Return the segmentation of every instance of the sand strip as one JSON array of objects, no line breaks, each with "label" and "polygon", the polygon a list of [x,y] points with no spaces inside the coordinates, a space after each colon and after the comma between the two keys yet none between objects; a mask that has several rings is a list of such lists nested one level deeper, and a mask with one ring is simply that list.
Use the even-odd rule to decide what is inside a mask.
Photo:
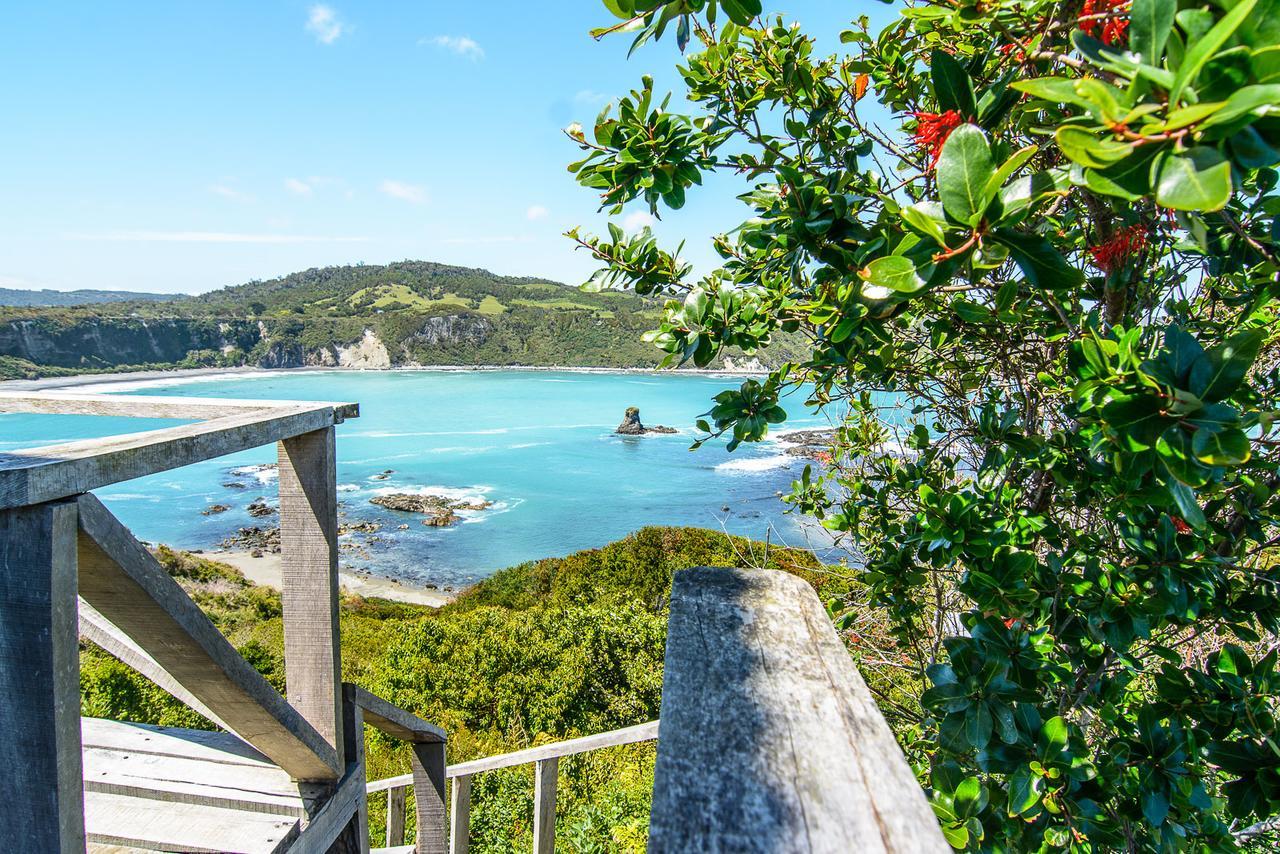
[{"label": "sand strip", "polygon": [[[365,597],[380,598],[417,605],[439,607],[452,601],[454,597],[450,594],[397,582],[393,580],[377,576],[356,574],[343,571],[340,575],[340,584],[343,590]],[[242,572],[246,578],[255,583],[280,589],[282,576],[281,556],[277,554],[264,554],[259,558],[245,551],[228,551],[224,552],[202,552],[200,557],[230,565]]]}]

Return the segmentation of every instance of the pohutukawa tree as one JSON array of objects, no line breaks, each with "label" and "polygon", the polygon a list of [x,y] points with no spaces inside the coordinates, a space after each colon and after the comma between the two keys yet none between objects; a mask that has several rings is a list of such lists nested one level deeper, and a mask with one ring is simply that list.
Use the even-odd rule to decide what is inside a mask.
[{"label": "pohutukawa tree", "polygon": [[[833,603],[843,628],[872,612],[892,626],[894,646],[863,654],[863,665],[897,668],[904,694],[883,703],[953,845],[974,850],[1226,850],[1244,842],[1280,805],[1275,634],[1280,618],[1276,512],[1280,235],[1276,164],[1280,161],[1280,0],[954,0],[911,3],[879,34],[863,18],[841,34],[842,52],[823,57],[797,25],[761,14],[760,0],[604,0],[621,22],[596,32],[625,34],[638,44],[675,33],[689,105],[677,110],[645,80],[586,128],[568,130],[586,154],[570,168],[615,213],[630,202],[677,209],[706,172],[725,169],[745,177],[745,222],[714,241],[723,265],[701,278],[650,233],[570,234],[605,264],[589,285],[666,298],[665,319],[649,336],[671,363],[709,364],[724,348],[761,351],[780,336],[807,340],[803,357],[718,396],[700,428],[730,445],[759,440],[786,417],[778,401],[796,392],[840,417],[830,464],[803,476],[789,500],[856,550],[869,601]],[[873,98],[897,117],[885,128],[865,118]]]}]

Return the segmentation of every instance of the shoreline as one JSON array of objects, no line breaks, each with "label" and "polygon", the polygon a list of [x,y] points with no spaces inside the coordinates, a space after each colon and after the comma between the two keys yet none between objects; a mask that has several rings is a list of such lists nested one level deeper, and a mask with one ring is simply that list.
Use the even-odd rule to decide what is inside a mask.
[{"label": "shoreline", "polygon": [[8,390],[37,391],[63,390],[88,386],[140,383],[180,382],[205,378],[213,379],[301,373],[380,373],[403,372],[423,373],[518,372],[541,373],[549,372],[630,375],[683,375],[751,378],[761,376],[760,372],[736,368],[730,369],[683,368],[677,369],[639,368],[615,368],[580,366],[499,366],[437,365],[433,366],[404,366],[384,368],[352,368],[317,366],[281,368],[266,368],[251,366],[109,372],[24,380],[17,379],[0,381],[0,388]]},{"label": "shoreline", "polygon": [[[404,603],[437,608],[454,601],[456,595],[412,585],[379,576],[352,573],[341,569],[338,576],[342,591],[368,598],[380,598]],[[207,550],[197,554],[198,557],[226,564],[238,570],[252,583],[280,590],[282,581],[282,560],[279,554],[265,553],[258,557],[246,551],[217,551]]]}]

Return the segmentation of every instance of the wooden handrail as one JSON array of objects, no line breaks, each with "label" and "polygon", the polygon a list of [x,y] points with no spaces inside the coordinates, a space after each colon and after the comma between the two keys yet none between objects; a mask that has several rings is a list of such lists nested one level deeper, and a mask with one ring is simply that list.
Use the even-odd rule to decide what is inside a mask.
[{"label": "wooden handrail", "polygon": [[695,851],[793,852],[949,852],[935,816],[893,736],[813,589],[798,577],[781,571],[697,568],[675,574],[665,656],[661,717],[664,734],[658,745],[648,851],[652,854]]},{"label": "wooden handrail", "polygon": [[[466,854],[469,847],[468,829],[469,825],[471,777],[479,773],[528,764],[535,764],[534,831],[534,852],[546,854],[554,850],[554,830],[559,759],[565,757],[605,748],[656,740],[659,736],[659,720],[634,726],[479,759],[446,767],[444,777],[452,781],[449,815],[449,851],[453,854]],[[389,848],[401,844],[404,836],[405,796],[409,787],[416,787],[417,773],[369,782],[365,788],[369,795],[386,790],[388,813],[386,844]]]}]

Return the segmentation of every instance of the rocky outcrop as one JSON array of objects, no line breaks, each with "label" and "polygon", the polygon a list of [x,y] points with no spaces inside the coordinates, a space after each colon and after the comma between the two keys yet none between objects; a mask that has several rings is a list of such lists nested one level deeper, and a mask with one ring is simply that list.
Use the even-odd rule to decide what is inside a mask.
[{"label": "rocky outcrop", "polygon": [[678,432],[676,429],[660,425],[645,427],[640,419],[640,412],[638,408],[633,406],[626,409],[622,423],[616,428],[615,433],[623,435],[641,435],[649,433],[674,434]]},{"label": "rocky outcrop", "polygon": [[222,353],[252,349],[259,341],[257,324],[246,321],[221,322],[210,319],[190,318],[149,319],[123,317],[119,318],[98,318],[66,322],[53,318],[25,318],[0,322],[0,355],[23,359],[37,364],[73,368],[182,362],[193,353]]},{"label": "rocky outcrop", "polygon": [[416,346],[423,347],[440,347],[448,345],[466,345],[478,347],[486,341],[493,330],[493,324],[486,318],[474,315],[442,315],[426,318],[419,330],[404,341],[406,354]]},{"label": "rocky outcrop", "polygon": [[373,369],[383,369],[390,368],[392,363],[387,349],[383,343],[371,329],[365,329],[361,340],[349,346],[336,348],[338,366],[346,368]]},{"label": "rocky outcrop", "polygon": [[277,512],[275,508],[266,503],[265,498],[259,497],[248,505],[247,512],[251,517],[258,518],[269,516]]},{"label": "rocky outcrop", "polygon": [[783,452],[791,456],[812,459],[819,459],[829,455],[834,436],[834,430],[826,429],[815,429],[813,430],[797,430],[780,434],[778,438],[784,445]]},{"label": "rocky outcrop", "polygon": [[400,493],[372,497],[371,503],[394,511],[425,514],[427,518],[422,521],[423,525],[434,527],[443,527],[451,525],[460,520],[457,511],[480,511],[492,506],[492,502],[483,499],[475,501],[459,501],[436,495],[420,495]]},{"label": "rocky outcrop", "polygon": [[278,527],[265,528],[257,527],[242,528],[221,542],[220,546],[225,549],[250,551],[254,556],[260,556],[264,553],[272,553],[277,554],[281,552],[280,531]]}]

